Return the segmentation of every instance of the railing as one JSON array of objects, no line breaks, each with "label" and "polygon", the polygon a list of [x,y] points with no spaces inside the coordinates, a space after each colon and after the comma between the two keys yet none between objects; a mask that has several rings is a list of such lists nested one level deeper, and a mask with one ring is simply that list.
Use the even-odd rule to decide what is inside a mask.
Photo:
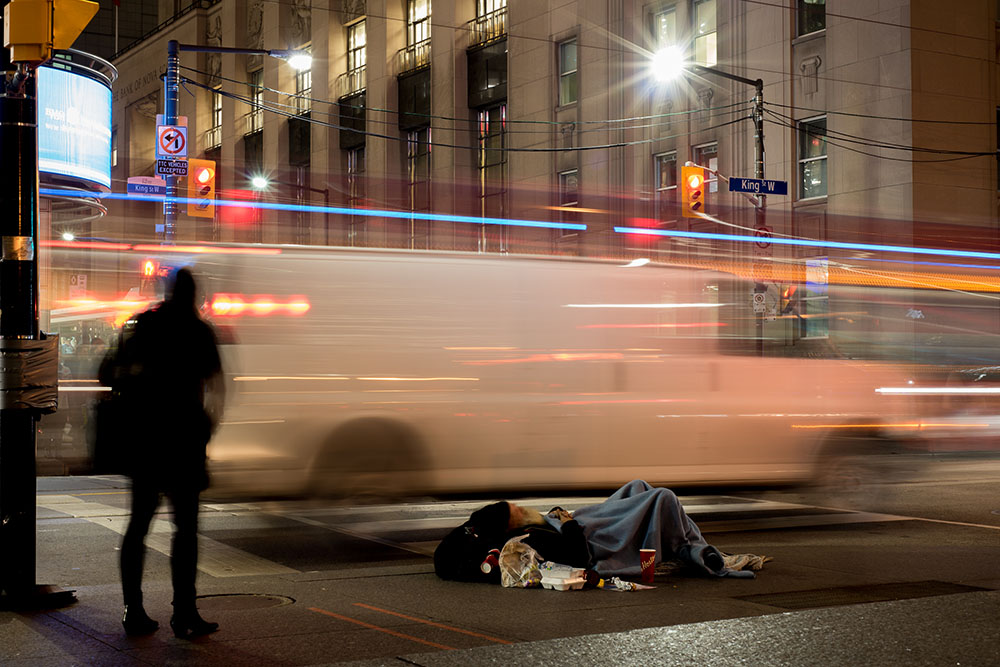
[{"label": "railing", "polygon": [[204,134],[204,149],[207,150],[221,146],[222,140],[222,126],[218,126],[207,129]]},{"label": "railing", "polygon": [[363,66],[339,75],[336,81],[336,93],[338,98],[349,96],[362,92],[366,89],[366,67]]},{"label": "railing", "polygon": [[259,108],[250,111],[243,116],[244,130],[244,136],[249,135],[262,130],[263,122],[263,110]]},{"label": "railing", "polygon": [[398,51],[396,55],[396,74],[399,75],[430,65],[431,42],[429,38]]},{"label": "railing", "polygon": [[507,8],[503,7],[487,14],[479,17],[471,21],[470,40],[469,48],[483,45],[506,36],[507,32],[506,28]]}]

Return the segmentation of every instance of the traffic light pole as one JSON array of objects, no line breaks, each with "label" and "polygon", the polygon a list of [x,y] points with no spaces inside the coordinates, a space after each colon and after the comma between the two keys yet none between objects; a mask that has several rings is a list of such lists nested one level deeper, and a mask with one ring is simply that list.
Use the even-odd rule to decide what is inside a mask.
[{"label": "traffic light pole", "polygon": [[11,157],[13,163],[0,183],[0,244],[3,253],[0,257],[0,587],[2,607],[57,607],[73,601],[73,592],[35,584],[36,553],[35,536],[36,509],[35,422],[41,412],[55,410],[57,363],[56,339],[46,339],[39,331],[38,292],[38,191],[35,67],[18,62],[16,75],[0,89],[0,154]]},{"label": "traffic light pole", "polygon": [[[164,80],[164,125],[176,125],[178,117],[179,61],[180,44],[175,40],[169,40],[167,47],[167,65]],[[163,206],[163,230],[161,239],[163,243],[170,244],[174,242],[178,209],[177,196],[177,175],[167,173],[164,177],[166,185],[166,195]]]},{"label": "traffic light pole", "polygon": [[[765,162],[763,112],[763,79],[751,79],[713,68],[697,65],[690,65],[689,69],[699,74],[716,76],[753,86],[756,92],[753,101],[752,116],[755,128],[754,163],[755,178],[761,180],[765,178]],[[766,195],[758,193],[755,205],[755,228],[759,230],[766,227],[765,221]],[[757,352],[761,357],[764,353],[763,327],[764,317],[763,313],[755,313],[755,322],[757,345]],[[761,283],[756,283],[754,291],[766,291],[766,287]]]}]

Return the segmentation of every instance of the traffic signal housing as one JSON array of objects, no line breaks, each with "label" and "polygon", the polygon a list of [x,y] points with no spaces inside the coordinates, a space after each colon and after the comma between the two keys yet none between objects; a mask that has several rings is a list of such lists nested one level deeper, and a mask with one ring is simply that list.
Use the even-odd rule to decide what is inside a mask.
[{"label": "traffic signal housing", "polygon": [[215,218],[215,194],[216,164],[214,160],[194,159],[189,159],[187,183],[187,215],[196,217]]},{"label": "traffic signal housing", "polygon": [[688,218],[700,218],[705,211],[706,185],[704,169],[692,166],[682,166],[681,180],[682,196],[682,216]]}]

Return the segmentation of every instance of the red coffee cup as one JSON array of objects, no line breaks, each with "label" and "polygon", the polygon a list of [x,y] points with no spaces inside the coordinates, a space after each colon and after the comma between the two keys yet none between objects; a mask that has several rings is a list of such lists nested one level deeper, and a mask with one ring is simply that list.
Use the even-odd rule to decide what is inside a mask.
[{"label": "red coffee cup", "polygon": [[654,576],[656,561],[656,549],[640,549],[641,581],[644,584],[652,584],[654,580]]}]

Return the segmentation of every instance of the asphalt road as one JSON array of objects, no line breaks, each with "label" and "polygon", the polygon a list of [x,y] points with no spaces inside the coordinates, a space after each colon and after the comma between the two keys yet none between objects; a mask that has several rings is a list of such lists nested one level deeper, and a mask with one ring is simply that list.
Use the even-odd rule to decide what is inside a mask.
[{"label": "asphalt road", "polygon": [[[878,484],[836,493],[798,490],[726,489],[680,491],[682,502],[711,542],[727,553],[756,553],[773,558],[755,580],[717,580],[676,574],[658,577],[655,590],[631,593],[527,591],[441,581],[434,577],[430,557],[439,538],[489,499],[428,499],[400,505],[344,506],[305,501],[205,502],[201,518],[200,605],[205,615],[221,622],[223,629],[193,653],[170,638],[124,640],[118,625],[117,545],[127,520],[127,489],[122,479],[111,477],[40,478],[38,483],[37,582],[76,589],[79,602],[52,617],[142,662],[172,660],[214,663],[213,650],[229,650],[228,664],[276,661],[271,664],[315,664],[533,641],[718,620],[757,617],[883,601],[967,595],[1000,588],[996,556],[1000,540],[1000,461],[982,458],[935,460],[906,471],[904,483]],[[151,615],[169,615],[169,513],[164,505],[147,541],[146,590]],[[543,510],[557,504],[569,509],[601,500],[595,497],[521,499]],[[30,635],[10,645],[30,652]],[[11,627],[0,611],[0,632]]]}]

